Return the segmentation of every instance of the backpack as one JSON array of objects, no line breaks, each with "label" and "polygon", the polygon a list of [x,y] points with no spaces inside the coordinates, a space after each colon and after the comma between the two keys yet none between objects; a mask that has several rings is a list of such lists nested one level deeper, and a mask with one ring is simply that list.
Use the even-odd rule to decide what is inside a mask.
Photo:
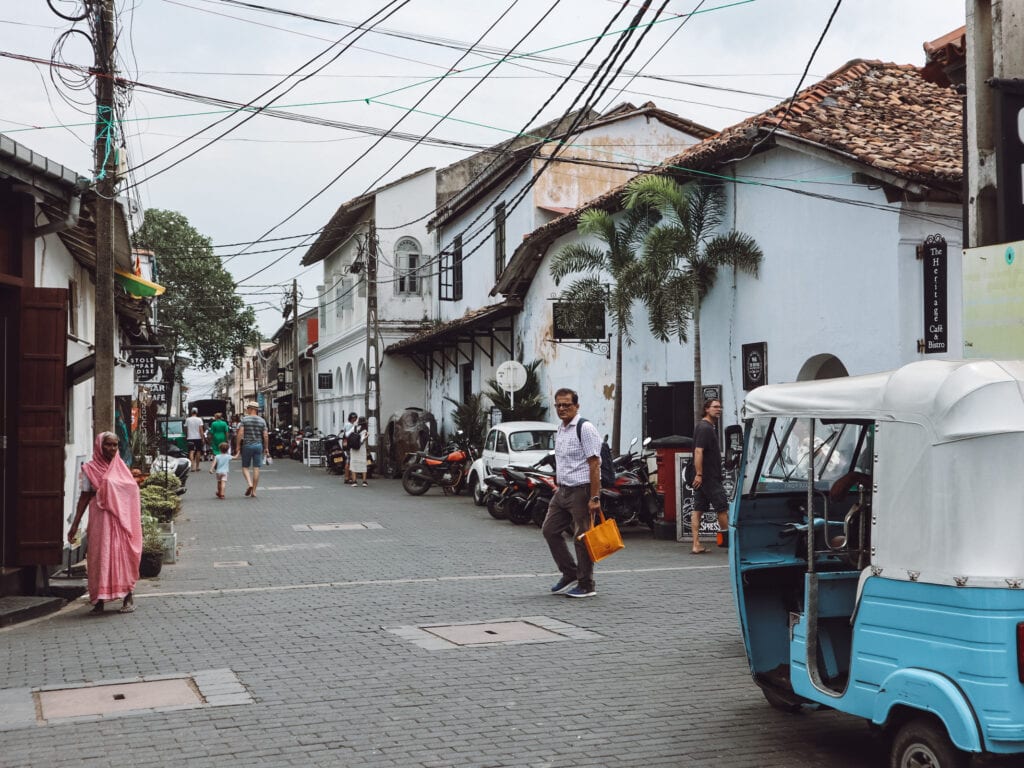
[{"label": "backpack", "polygon": [[[611,451],[607,441],[602,441],[600,452],[600,477],[602,487],[613,487],[615,480],[615,473]],[[589,421],[586,419],[578,419],[576,431],[578,440],[582,445],[581,434],[582,425]]]},{"label": "backpack", "polygon": [[347,438],[347,444],[350,449],[357,450],[361,447],[361,435],[359,429],[354,429]]}]

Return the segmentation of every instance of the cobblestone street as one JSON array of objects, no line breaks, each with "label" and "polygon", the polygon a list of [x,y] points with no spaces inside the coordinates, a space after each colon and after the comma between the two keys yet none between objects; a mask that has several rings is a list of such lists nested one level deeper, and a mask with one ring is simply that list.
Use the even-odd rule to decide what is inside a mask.
[{"label": "cobblestone street", "polygon": [[[139,582],[135,614],[90,616],[84,597],[52,616],[0,631],[0,764],[6,766],[174,765],[179,766],[532,766],[670,766],[874,768],[885,763],[885,751],[861,721],[825,711],[790,716],[769,708],[749,676],[731,597],[724,551],[692,558],[683,544],[653,540],[646,528],[625,530],[626,549],[597,567],[597,598],[576,601],[547,593],[557,576],[538,528],[493,520],[467,497],[445,498],[437,488],[416,499],[404,493],[398,481],[380,480],[352,489],[317,469],[282,459],[264,472],[257,500],[242,497],[244,483],[234,463],[226,502],[216,500],[210,474],[192,475],[177,526],[181,556],[156,579]],[[31,707],[31,690],[145,678],[189,678],[195,701],[81,717],[47,717]],[[466,640],[468,627],[427,631],[424,626],[489,624]]]}]

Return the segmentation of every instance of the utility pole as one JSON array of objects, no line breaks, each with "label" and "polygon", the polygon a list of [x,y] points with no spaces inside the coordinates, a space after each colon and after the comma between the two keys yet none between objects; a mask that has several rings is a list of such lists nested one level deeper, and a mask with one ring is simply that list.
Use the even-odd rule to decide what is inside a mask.
[{"label": "utility pole", "polygon": [[964,169],[968,185],[967,247],[986,246],[1021,238],[1022,158],[1024,154],[1024,76],[1024,16],[1018,3],[1005,0],[970,0],[967,4],[967,99],[965,119],[967,126],[967,155]]},{"label": "utility pole", "polygon": [[114,238],[113,215],[116,181],[114,101],[115,47],[114,0],[90,0],[91,12],[97,15],[94,44],[96,79],[96,105],[95,169],[97,198],[95,211],[96,231],[95,314],[94,327],[95,369],[93,422],[94,434],[114,430],[114,336],[116,326],[114,304]]},{"label": "utility pole", "polygon": [[292,413],[292,424],[301,427],[305,426],[300,421],[299,399],[300,395],[299,342],[297,286],[297,280],[293,278],[292,303],[291,312],[293,320],[293,364],[292,397],[291,409]]},{"label": "utility pole", "polygon": [[[379,365],[377,287],[377,241],[375,221],[371,219],[368,226],[366,262],[367,298],[367,380],[364,407],[366,412],[368,432],[372,447],[376,448],[380,446],[380,416]],[[379,451],[376,458],[379,470],[382,466]]]}]

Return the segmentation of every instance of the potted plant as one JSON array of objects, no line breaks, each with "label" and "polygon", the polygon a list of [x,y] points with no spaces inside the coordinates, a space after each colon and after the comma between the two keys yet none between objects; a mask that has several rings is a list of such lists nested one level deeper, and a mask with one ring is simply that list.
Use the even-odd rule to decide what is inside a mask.
[{"label": "potted plant", "polygon": [[139,570],[141,578],[152,578],[158,575],[162,568],[164,547],[158,519],[145,513],[142,517],[143,545]]}]

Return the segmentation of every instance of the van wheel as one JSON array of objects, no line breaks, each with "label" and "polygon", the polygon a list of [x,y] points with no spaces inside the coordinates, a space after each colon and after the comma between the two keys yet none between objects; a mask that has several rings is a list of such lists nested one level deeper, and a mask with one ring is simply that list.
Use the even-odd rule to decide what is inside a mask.
[{"label": "van wheel", "polygon": [[893,741],[890,756],[890,768],[966,768],[968,756],[957,749],[950,740],[943,726],[930,718],[916,718],[901,726]]}]

